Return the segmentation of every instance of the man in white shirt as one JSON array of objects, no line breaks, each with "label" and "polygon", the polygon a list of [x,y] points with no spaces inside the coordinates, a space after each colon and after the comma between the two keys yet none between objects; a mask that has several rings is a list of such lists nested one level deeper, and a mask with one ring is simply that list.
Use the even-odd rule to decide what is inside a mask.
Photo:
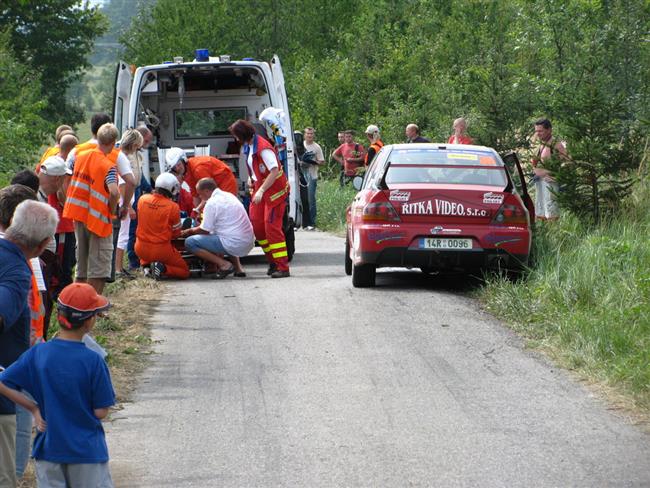
[{"label": "man in white shirt", "polygon": [[305,213],[307,218],[305,224],[306,230],[314,230],[316,223],[316,216],[317,212],[316,203],[316,192],[319,166],[325,163],[323,152],[321,146],[314,141],[315,131],[311,126],[304,129],[304,139],[303,143],[306,153],[312,152],[314,156],[311,160],[315,163],[310,163],[304,174],[307,183],[309,208]]},{"label": "man in white shirt", "polygon": [[[246,275],[241,265],[239,258],[247,255],[253,249],[255,239],[252,225],[243,205],[236,196],[218,188],[216,182],[211,178],[201,178],[196,185],[197,194],[205,205],[203,209],[203,218],[200,226],[182,231],[180,236],[185,237],[185,249],[205,261],[214,264],[217,268],[214,279],[221,279],[233,273],[237,277],[245,277]],[[230,262],[223,257],[228,254]]]}]

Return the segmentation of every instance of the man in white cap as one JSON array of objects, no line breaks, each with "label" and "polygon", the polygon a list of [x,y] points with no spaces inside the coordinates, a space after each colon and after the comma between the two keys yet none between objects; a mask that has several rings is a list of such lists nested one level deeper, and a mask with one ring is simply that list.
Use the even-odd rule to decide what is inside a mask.
[{"label": "man in white cap", "polygon": [[39,175],[39,186],[38,197],[40,201],[47,202],[47,197],[52,194],[54,194],[63,186],[66,174],[71,176],[72,172],[67,166],[64,160],[59,156],[51,156],[44,161],[41,165]]},{"label": "man in white cap", "polygon": [[378,126],[372,124],[367,127],[365,133],[367,138],[370,143],[370,145],[366,153],[364,162],[366,167],[371,163],[375,156],[384,145],[380,138],[380,131]]}]

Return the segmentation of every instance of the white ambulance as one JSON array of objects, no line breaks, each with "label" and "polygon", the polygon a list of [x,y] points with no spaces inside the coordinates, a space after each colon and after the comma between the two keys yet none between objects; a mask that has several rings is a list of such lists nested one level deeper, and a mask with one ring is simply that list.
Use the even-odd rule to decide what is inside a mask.
[{"label": "white ambulance", "polygon": [[290,192],[284,224],[286,241],[290,257],[294,250],[294,227],[301,224],[301,209],[298,165],[288,103],[280,59],[276,56],[269,62],[258,61],[251,58],[232,60],[226,55],[211,57],[205,49],[196,50],[196,59],[186,62],[181,56],[159,64],[135,68],[123,62],[119,62],[116,74],[113,119],[120,131],[146,124],[153,131],[154,139],[145,156],[143,171],[145,177],[152,180],[165,170],[165,151],[171,147],[181,147],[190,155],[211,155],[227,163],[236,175],[241,198],[247,198],[246,185],[248,175],[246,164],[228,128],[237,118],[252,122],[259,134],[263,132],[273,141],[273,135],[258,118],[265,108],[272,107],[282,110],[285,115],[286,156],[284,166],[290,185]]}]

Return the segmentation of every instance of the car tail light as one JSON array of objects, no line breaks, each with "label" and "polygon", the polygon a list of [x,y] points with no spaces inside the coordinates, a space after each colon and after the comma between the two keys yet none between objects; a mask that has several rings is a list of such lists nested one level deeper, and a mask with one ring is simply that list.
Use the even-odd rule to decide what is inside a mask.
[{"label": "car tail light", "polygon": [[526,210],[522,207],[520,205],[504,202],[492,220],[492,224],[501,225],[528,225],[528,218]]},{"label": "car tail light", "polygon": [[393,206],[388,202],[378,202],[376,203],[369,203],[363,208],[362,221],[401,221]]}]

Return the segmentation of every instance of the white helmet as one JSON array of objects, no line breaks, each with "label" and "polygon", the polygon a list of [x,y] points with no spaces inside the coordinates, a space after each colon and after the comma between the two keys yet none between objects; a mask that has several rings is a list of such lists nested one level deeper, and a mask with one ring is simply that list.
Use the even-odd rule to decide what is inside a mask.
[{"label": "white helmet", "polygon": [[170,192],[173,198],[180,192],[180,184],[176,176],[168,172],[166,172],[161,174],[156,178],[155,183],[155,189],[164,189]]},{"label": "white helmet", "polygon": [[171,171],[178,163],[180,161],[187,161],[187,157],[185,151],[178,147],[172,147],[166,151],[165,162],[166,163],[165,170],[167,172]]},{"label": "white helmet", "polygon": [[377,125],[372,124],[368,126],[365,132],[366,134],[375,135],[375,134],[379,134],[380,131]]}]

